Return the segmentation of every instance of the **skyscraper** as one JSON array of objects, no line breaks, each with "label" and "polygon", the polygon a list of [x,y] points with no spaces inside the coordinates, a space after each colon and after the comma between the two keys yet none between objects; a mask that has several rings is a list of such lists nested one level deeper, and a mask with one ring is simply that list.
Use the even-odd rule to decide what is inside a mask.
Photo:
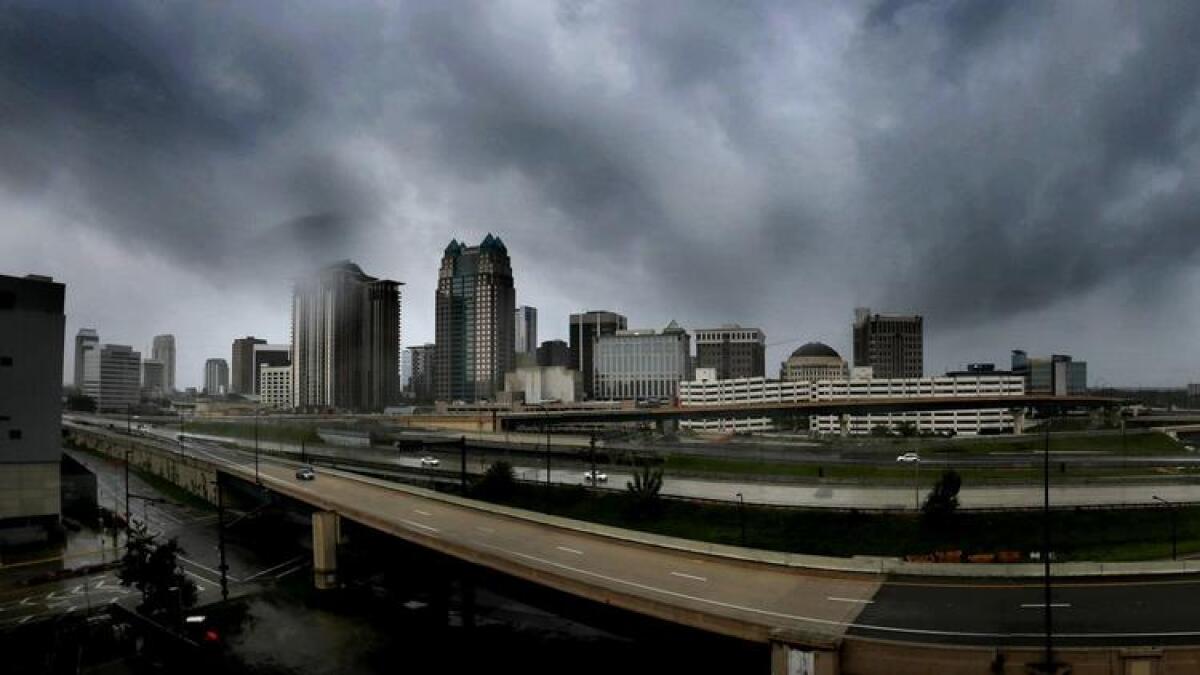
[{"label": "skyscraper", "polygon": [[324,408],[377,411],[397,401],[399,394],[399,359],[401,328],[401,299],[399,282],[367,276],[355,263],[344,260],[323,268],[311,277],[297,282],[294,287],[292,311],[292,405],[301,409]]},{"label": "skyscraper", "polygon": [[104,412],[126,412],[130,406],[136,406],[140,401],[141,376],[141,353],[126,345],[106,344],[98,344],[86,347],[84,353],[85,372],[83,393],[95,400],[97,411]]},{"label": "skyscraper", "polygon": [[204,386],[204,393],[211,396],[223,395],[229,392],[229,367],[227,361],[222,358],[211,358],[206,361],[205,367]]},{"label": "skyscraper", "polygon": [[255,394],[256,386],[255,382],[256,376],[254,357],[254,352],[256,345],[265,345],[267,341],[253,336],[248,336],[243,338],[235,339],[232,344],[230,392],[240,394]]},{"label": "skyscraper", "polygon": [[75,340],[74,376],[73,383],[77,390],[82,390],[84,379],[84,350],[89,346],[100,343],[97,331],[92,328],[81,328],[77,333]]},{"label": "skyscraper", "polygon": [[514,352],[521,354],[535,354],[538,346],[537,337],[537,308],[529,306],[520,306],[515,309],[514,320],[515,335],[514,340]]},{"label": "skyscraper", "polygon": [[910,378],[923,377],[923,318],[918,315],[872,314],[869,308],[856,308],[853,326],[853,366],[858,367],[872,367],[874,377],[879,379]]},{"label": "skyscraper", "polygon": [[163,396],[165,392],[165,367],[163,363],[155,359],[143,359],[142,364],[142,376],[141,385],[142,393],[153,398],[159,398]]},{"label": "skyscraper", "polygon": [[58,524],[60,511],[61,403],[65,317],[63,313],[65,286],[46,277],[31,275],[23,278],[0,276],[0,497],[0,544],[29,542],[48,538]]},{"label": "skyscraper", "polygon": [[627,328],[627,320],[625,316],[613,312],[592,310],[581,314],[571,314],[569,320],[569,338],[571,354],[571,367],[577,368],[582,375],[584,393],[589,398],[595,396],[593,357],[595,340],[602,335],[612,335]]},{"label": "skyscraper", "polygon": [[696,368],[711,368],[715,370],[717,379],[721,380],[752,377],[761,377],[765,375],[765,334],[759,328],[744,328],[736,324],[728,324],[716,329],[700,329],[695,332],[696,356]]},{"label": "skyscraper", "polygon": [[161,361],[164,365],[165,379],[165,387],[167,392],[172,392],[176,390],[176,346],[175,337],[169,333],[153,337],[151,358]]},{"label": "skyscraper", "polygon": [[514,337],[515,295],[510,258],[502,240],[489,233],[478,247],[469,247],[454,240],[446,247],[440,269],[436,295],[435,370],[436,395],[439,400],[474,400],[489,399],[504,388],[504,373],[512,369],[514,358]]}]

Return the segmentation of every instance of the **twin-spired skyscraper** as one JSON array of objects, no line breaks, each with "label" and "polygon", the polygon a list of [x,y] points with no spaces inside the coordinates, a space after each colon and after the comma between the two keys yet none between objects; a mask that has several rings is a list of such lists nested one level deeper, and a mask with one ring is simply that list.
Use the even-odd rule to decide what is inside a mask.
[{"label": "twin-spired skyscraper", "polygon": [[470,247],[453,239],[446,248],[440,268],[436,298],[436,341],[434,378],[436,399],[446,401],[467,401],[490,400],[503,389],[505,372],[513,369],[515,292],[510,257],[502,240],[489,233],[479,246]]},{"label": "twin-spired skyscraper", "polygon": [[292,313],[292,404],[299,409],[325,409],[378,411],[398,401],[399,394],[399,360],[401,325],[401,307],[400,282],[368,276],[354,263],[344,260],[324,268],[311,277],[297,282],[294,287]]}]

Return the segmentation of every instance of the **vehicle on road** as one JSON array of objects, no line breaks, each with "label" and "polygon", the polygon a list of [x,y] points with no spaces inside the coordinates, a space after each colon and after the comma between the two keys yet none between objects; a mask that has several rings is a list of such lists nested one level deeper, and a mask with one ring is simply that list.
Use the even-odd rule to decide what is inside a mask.
[{"label": "vehicle on road", "polygon": [[435,467],[440,465],[440,460],[434,457],[430,456],[425,456],[420,459],[421,467]]},{"label": "vehicle on road", "polygon": [[896,461],[902,463],[912,463],[921,461],[920,457],[917,453],[913,452],[907,452],[903,454],[896,457]]},{"label": "vehicle on road", "polygon": [[315,472],[313,468],[309,466],[304,466],[297,470],[296,474],[296,478],[300,480],[310,481],[315,479]]},{"label": "vehicle on road", "polygon": [[607,482],[608,478],[607,474],[599,471],[587,471],[584,475],[585,482]]}]

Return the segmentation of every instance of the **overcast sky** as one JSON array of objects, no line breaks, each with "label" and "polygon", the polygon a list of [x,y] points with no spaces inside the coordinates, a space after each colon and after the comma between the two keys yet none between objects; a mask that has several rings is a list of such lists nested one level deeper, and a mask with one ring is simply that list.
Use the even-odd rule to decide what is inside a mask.
[{"label": "overcast sky", "polygon": [[625,313],[632,327],[756,325],[768,333],[768,373],[800,342],[820,339],[848,356],[854,306],[925,315],[927,374],[979,360],[1007,363],[1010,348],[1072,354],[1089,362],[1091,384],[1177,385],[1200,380],[1200,3],[1103,1],[645,2],[194,2],[86,2],[5,2],[0,9],[0,273],[45,273],[67,283],[68,344],[80,326],[97,327],[103,341],[147,347],[156,332],[177,335],[180,386],[201,384],[204,358],[229,357],[232,338],[248,334],[287,341],[291,279],[316,265],[349,256],[371,274],[404,281],[404,343],[432,341],[436,267],[451,236],[477,244],[488,231],[503,237],[512,256],[519,303],[539,307],[539,338],[566,337],[568,312],[600,307]]}]

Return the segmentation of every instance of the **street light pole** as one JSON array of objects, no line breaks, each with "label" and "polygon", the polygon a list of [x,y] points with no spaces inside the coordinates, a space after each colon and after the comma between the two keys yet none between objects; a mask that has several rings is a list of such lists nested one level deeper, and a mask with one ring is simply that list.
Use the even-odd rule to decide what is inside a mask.
[{"label": "street light pole", "polygon": [[225,513],[223,501],[223,492],[219,478],[215,482],[217,493],[218,525],[218,547],[220,559],[219,565],[222,600],[228,600],[228,583],[227,572],[228,568],[226,556],[225,533]]},{"label": "street light pole", "polygon": [[921,460],[919,456],[914,463],[914,510],[919,511],[920,509],[919,471]]},{"label": "street light pole", "polygon": [[256,484],[262,485],[259,471],[259,432],[258,428],[259,420],[259,410],[257,405],[255,406],[254,429],[254,447],[255,469],[255,476]]},{"label": "street light pole", "polygon": [[1051,414],[1048,410],[1045,422],[1044,437],[1043,486],[1044,490],[1043,509],[1043,542],[1042,553],[1044,572],[1044,591],[1045,671],[1049,673],[1054,672],[1052,632],[1052,601],[1050,556],[1051,544],[1049,498],[1049,463]]},{"label": "street light pole", "polygon": [[739,492],[735,494],[739,501],[740,540],[740,545],[744,548],[746,545],[745,507],[743,494]]},{"label": "street light pole", "polygon": [[594,429],[591,433],[589,443],[589,449],[592,484],[596,486],[598,482],[596,468],[595,447],[596,443],[595,432]]},{"label": "street light pole", "polygon": [[181,409],[179,414],[180,420],[179,447],[179,455],[181,460],[184,456],[184,437],[185,433],[184,428],[184,414]]},{"label": "street light pole", "polygon": [[1169,510],[1170,518],[1172,545],[1172,560],[1177,560],[1177,522],[1176,518],[1177,512],[1176,505],[1169,501],[1154,494],[1152,498],[1161,503]]}]

